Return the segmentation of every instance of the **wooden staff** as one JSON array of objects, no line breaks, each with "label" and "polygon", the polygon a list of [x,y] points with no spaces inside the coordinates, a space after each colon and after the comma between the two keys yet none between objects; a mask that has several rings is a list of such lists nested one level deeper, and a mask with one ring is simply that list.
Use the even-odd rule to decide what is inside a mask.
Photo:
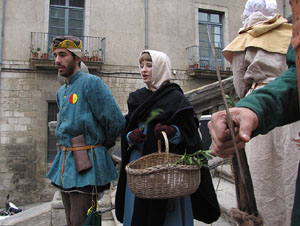
[{"label": "wooden staff", "polygon": [[[298,0],[291,0],[292,11],[293,15],[293,33],[292,44],[295,54],[296,64],[298,83],[298,99],[300,96],[300,21],[299,17],[300,13],[300,2],[299,4]],[[300,100],[299,102],[299,109],[300,107]]]},{"label": "wooden staff", "polygon": [[215,52],[214,45],[210,31],[209,26],[207,26],[207,29],[216,68],[217,75],[226,111],[226,115],[229,128],[235,150],[235,157],[232,158],[232,164],[233,174],[235,181],[236,193],[238,209],[233,209],[233,216],[238,222],[240,226],[255,225],[262,225],[262,219],[258,212],[255,198],[253,186],[246,155],[244,149],[238,151],[237,145],[235,141],[234,126],[232,119],[229,112],[229,108],[227,102],[223,86]]}]

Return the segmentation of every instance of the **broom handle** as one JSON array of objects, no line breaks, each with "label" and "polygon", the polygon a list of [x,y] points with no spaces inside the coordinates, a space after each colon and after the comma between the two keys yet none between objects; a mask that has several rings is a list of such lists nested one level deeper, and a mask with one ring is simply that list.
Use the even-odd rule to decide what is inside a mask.
[{"label": "broom handle", "polygon": [[251,175],[250,173],[246,155],[244,150],[238,151],[237,145],[235,141],[234,126],[231,116],[229,112],[229,108],[226,100],[225,93],[222,83],[215,52],[214,44],[213,42],[211,33],[207,25],[207,30],[211,46],[216,68],[217,75],[222,96],[225,107],[228,125],[232,139],[235,149],[235,156],[232,161],[234,167],[235,177],[235,181],[240,183],[235,185],[239,187],[235,189],[238,192],[237,197],[238,206],[245,206],[247,210],[256,216],[258,215],[257,207],[254,192]]}]

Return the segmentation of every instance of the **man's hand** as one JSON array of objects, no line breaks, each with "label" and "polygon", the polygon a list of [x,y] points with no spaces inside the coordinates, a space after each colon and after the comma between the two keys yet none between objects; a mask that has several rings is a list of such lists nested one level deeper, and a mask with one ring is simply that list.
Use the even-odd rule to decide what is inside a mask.
[{"label": "man's hand", "polygon": [[[221,111],[216,113],[212,114],[211,120],[208,124],[208,126],[212,140],[212,154],[225,158],[230,158],[234,156],[235,151],[232,139],[228,125],[226,114],[226,111]],[[252,131],[256,129],[258,125],[258,117],[254,112],[247,108],[230,108],[229,110],[232,120],[234,124],[235,141],[238,149],[244,148],[246,142],[248,142],[251,138]]]}]

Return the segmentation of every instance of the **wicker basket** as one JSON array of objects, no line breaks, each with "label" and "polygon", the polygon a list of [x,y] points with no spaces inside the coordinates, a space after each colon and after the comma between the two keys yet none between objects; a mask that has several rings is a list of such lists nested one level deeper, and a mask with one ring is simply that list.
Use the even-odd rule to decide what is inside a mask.
[{"label": "wicker basket", "polygon": [[174,163],[181,158],[181,155],[169,153],[169,146],[167,137],[164,131],[162,132],[165,140],[165,146],[166,148],[165,153],[161,153],[161,140],[158,141],[158,153],[149,154],[129,163],[126,167],[128,185],[132,193],[136,196],[142,198],[157,199],[161,199],[181,197],[194,193],[199,186],[201,177],[200,176],[200,170],[198,166],[192,165],[175,165]]}]

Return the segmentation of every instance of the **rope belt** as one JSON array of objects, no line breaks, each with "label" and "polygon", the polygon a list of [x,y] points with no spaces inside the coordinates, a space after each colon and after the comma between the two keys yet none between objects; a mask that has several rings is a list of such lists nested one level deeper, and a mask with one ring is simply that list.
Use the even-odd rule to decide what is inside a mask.
[{"label": "rope belt", "polygon": [[260,82],[256,82],[252,84],[251,89],[255,90],[258,86],[263,86],[268,84],[269,83]]},{"label": "rope belt", "polygon": [[269,83],[259,82],[254,82],[249,90],[248,94],[252,93],[256,88],[260,86],[264,86],[268,84]]},{"label": "rope belt", "polygon": [[61,174],[61,180],[63,184],[63,177],[64,169],[65,161],[66,151],[71,151],[88,150],[93,149],[97,147],[101,147],[102,145],[103,144],[100,144],[96,145],[92,145],[77,147],[68,147],[62,146],[62,150],[64,154],[63,155],[63,160]]}]

